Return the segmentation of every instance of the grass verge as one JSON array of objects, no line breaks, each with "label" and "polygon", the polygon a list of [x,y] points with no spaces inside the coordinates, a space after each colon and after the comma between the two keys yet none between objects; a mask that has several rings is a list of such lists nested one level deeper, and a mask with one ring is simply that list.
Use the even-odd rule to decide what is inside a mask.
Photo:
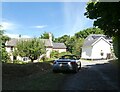
[{"label": "grass verge", "polygon": [[14,64],[16,65],[8,64],[3,64],[3,73],[2,84],[2,88],[3,92],[5,90],[59,90],[59,88],[63,82],[66,75],[61,73],[53,73],[51,68],[52,68],[51,64],[45,63],[38,63],[34,64],[28,64],[20,65]]}]

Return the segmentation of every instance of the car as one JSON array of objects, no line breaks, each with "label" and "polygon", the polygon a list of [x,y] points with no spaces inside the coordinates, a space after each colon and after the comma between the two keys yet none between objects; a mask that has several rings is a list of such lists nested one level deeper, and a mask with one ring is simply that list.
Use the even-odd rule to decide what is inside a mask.
[{"label": "car", "polygon": [[52,69],[54,73],[61,72],[63,72],[66,71],[64,72],[69,71],[76,73],[81,69],[81,63],[79,59],[79,57],[78,59],[76,55],[66,55],[62,56],[62,57],[58,59],[53,62],[53,69]]}]

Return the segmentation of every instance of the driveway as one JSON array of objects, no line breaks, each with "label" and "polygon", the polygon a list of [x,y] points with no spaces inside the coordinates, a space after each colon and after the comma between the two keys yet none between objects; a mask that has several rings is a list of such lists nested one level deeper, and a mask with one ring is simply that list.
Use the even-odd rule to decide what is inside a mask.
[{"label": "driveway", "polygon": [[74,74],[68,74],[69,76],[68,75],[64,82],[63,86],[60,88],[63,90],[117,90],[119,89],[118,82],[118,74],[117,67],[112,64],[107,61],[109,60],[93,61],[89,61],[83,60],[81,61],[82,67],[82,68],[78,73]]}]

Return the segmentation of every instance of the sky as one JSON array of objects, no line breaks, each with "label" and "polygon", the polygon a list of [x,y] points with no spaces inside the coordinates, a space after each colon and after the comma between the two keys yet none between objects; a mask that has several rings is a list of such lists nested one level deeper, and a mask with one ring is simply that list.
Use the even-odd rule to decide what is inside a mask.
[{"label": "sky", "polygon": [[60,37],[64,35],[68,35],[72,36],[77,32],[78,32],[87,28],[93,27],[93,20],[91,20],[87,18],[84,16],[86,5],[87,2],[2,2],[2,24],[5,30],[5,34],[9,36],[10,37],[15,38],[19,36],[20,35],[24,38],[35,37],[39,37],[45,32],[50,32],[56,37],[54,38]]}]

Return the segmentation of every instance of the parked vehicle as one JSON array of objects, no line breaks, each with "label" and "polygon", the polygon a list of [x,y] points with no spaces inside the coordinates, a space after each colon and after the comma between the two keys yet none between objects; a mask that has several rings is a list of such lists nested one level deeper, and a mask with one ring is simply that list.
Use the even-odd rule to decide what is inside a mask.
[{"label": "parked vehicle", "polygon": [[71,72],[77,73],[81,67],[81,63],[79,59],[78,60],[77,56],[73,55],[65,55],[60,58],[54,61],[53,66],[53,72],[56,72],[54,73],[58,72],[69,71],[73,71]]}]

